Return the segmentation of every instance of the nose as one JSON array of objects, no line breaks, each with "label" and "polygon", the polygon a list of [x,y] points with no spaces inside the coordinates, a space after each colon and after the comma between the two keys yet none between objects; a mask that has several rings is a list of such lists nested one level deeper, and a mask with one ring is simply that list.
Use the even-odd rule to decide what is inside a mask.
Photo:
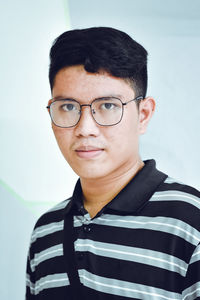
[{"label": "nose", "polygon": [[85,137],[92,136],[98,136],[100,132],[100,130],[99,126],[95,121],[92,116],[90,106],[83,106],[81,112],[81,116],[79,121],[75,128],[75,132],[76,136],[81,136]]}]

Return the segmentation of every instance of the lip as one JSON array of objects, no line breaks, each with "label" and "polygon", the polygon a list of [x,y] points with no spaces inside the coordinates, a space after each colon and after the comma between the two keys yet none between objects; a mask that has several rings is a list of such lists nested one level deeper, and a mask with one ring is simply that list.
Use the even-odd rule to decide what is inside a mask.
[{"label": "lip", "polygon": [[100,155],[101,155],[104,150],[104,149],[92,146],[82,146],[84,147],[80,147],[76,149],[75,150],[75,151],[78,157],[88,159],[94,158]]}]

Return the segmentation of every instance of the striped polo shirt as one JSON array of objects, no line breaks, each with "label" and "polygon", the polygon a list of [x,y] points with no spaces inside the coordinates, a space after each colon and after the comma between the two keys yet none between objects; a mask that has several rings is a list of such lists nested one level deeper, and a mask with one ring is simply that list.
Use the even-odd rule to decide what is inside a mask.
[{"label": "striped polo shirt", "polygon": [[26,300],[78,300],[82,299],[91,300],[153,299],[158,300],[187,300],[200,299],[200,192],[193,188],[176,181],[156,169],[154,160],[148,160],[142,169],[113,200],[106,205],[95,217],[91,218],[83,206],[80,179],[76,185],[72,197],[59,204],[39,218],[36,224],[32,234],[27,264],[27,279]]}]

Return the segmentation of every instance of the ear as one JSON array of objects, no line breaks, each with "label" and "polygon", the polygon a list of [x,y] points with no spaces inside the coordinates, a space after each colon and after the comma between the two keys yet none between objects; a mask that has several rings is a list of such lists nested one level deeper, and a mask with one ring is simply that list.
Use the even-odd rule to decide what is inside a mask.
[{"label": "ear", "polygon": [[155,110],[156,105],[155,100],[151,97],[147,97],[140,102],[139,107],[139,132],[140,134],[144,134],[146,132],[148,124],[151,118],[152,117]]},{"label": "ear", "polygon": [[[48,102],[48,103],[47,107],[50,106],[51,102],[52,104],[52,100],[51,98]],[[49,112],[49,108],[46,109],[48,109],[48,113]]]}]

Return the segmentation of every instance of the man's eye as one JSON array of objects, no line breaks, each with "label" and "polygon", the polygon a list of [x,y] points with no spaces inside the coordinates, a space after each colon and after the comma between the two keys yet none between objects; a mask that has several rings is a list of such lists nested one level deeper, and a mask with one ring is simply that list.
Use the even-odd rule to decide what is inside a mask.
[{"label": "man's eye", "polygon": [[61,105],[61,109],[65,111],[72,111],[76,110],[76,106],[74,104],[68,103],[69,104],[65,104]]},{"label": "man's eye", "polygon": [[111,103],[107,102],[109,103],[104,103],[101,105],[101,109],[106,110],[111,110],[117,107],[116,106],[114,103]]}]

